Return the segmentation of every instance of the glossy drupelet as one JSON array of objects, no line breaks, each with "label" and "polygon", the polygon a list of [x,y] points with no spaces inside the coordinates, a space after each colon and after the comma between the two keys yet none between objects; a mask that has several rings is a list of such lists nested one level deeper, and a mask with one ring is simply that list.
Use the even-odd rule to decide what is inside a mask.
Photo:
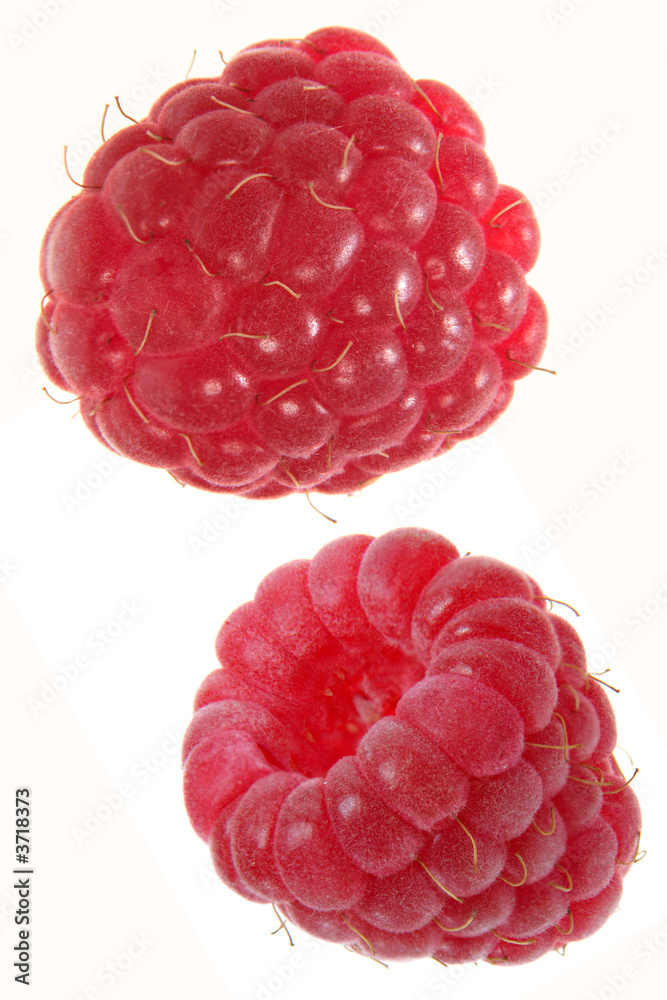
[{"label": "glossy drupelet", "polygon": [[312,558],[283,565],[263,579],[253,600],[237,609],[223,624],[215,646],[222,666],[203,681],[183,746],[185,803],[195,831],[208,843],[218,876],[248,900],[273,903],[289,920],[313,934],[385,961],[432,956],[448,964],[485,960],[502,965],[523,963],[596,932],[617,907],[623,879],[637,856],[641,824],[639,803],[613,758],[617,724],[604,687],[587,672],[584,649],[573,627],[548,610],[550,602],[523,572],[489,557],[459,556],[452,543],[431,531],[408,527],[378,537],[351,535],[330,542]]},{"label": "glossy drupelet", "polygon": [[483,125],[464,100],[442,82],[411,79],[384,45],[369,36],[346,28],[327,28],[299,40],[271,40],[236,54],[218,78],[184,80],[160,97],[144,120],[114,133],[93,156],[84,173],[82,190],[54,217],[43,242],[41,266],[45,295],[37,332],[38,354],[52,383],[81,397],[81,412],[90,430],[111,448],[142,463],[167,469],[179,480],[205,489],[268,498],[306,488],[347,493],[383,474],[428,459],[487,428],[511,401],[514,383],[538,362],[546,341],[546,307],[523,277],[538,257],[539,236],[535,215],[521,192],[501,184],[483,148]]}]

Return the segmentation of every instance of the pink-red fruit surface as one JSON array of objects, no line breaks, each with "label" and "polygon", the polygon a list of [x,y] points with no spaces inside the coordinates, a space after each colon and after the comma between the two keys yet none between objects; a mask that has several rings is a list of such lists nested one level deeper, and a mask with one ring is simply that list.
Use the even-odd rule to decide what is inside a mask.
[{"label": "pink-red fruit surface", "polygon": [[261,582],[254,598],[231,614],[220,630],[215,648],[221,665],[201,685],[183,747],[185,805],[195,831],[209,845],[215,869],[223,882],[249,900],[274,904],[287,919],[312,934],[385,962],[432,956],[447,964],[484,960],[497,965],[521,964],[597,932],[618,906],[624,877],[638,858],[641,818],[638,801],[612,755],[617,741],[614,713],[602,683],[587,672],[584,648],[572,625],[549,610],[551,603],[524,572],[489,557],[459,554],[451,543],[433,531],[405,527],[380,536],[350,535],[328,543],[311,559],[281,565]]},{"label": "pink-red fruit surface", "polygon": [[534,211],[520,191],[500,183],[484,148],[484,128],[472,108],[451,88],[434,80],[413,80],[377,38],[346,28],[325,28],[299,40],[269,40],[236,54],[218,77],[186,79],[158,98],[146,118],[109,136],[86,166],[79,191],[54,217],[43,240],[41,263],[44,298],[37,329],[37,351],[50,381],[77,396],[87,427],[110,449],[203,489],[265,499],[308,489],[347,494],[386,473],[426,460],[485,430],[510,405],[515,381],[530,373],[545,347],[547,321],[544,303],[524,279],[539,254],[539,234]]}]

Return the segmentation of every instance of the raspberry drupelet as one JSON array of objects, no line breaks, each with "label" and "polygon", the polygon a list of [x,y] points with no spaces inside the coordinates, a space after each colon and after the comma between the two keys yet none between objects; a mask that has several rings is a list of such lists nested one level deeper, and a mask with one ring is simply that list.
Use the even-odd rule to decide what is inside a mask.
[{"label": "raspberry drupelet", "polygon": [[500,183],[484,148],[484,127],[471,107],[452,88],[433,80],[413,80],[377,38],[335,26],[296,40],[268,40],[236,54],[218,78],[186,79],[161,95],[144,120],[119,130],[96,151],[85,170],[81,190],[55,215],[44,238],[40,265],[45,294],[37,330],[37,352],[52,383],[77,395],[86,425],[106,446],[141,463],[166,469],[179,481],[204,489],[261,498],[309,489],[347,494],[384,474],[433,457],[486,429],[510,405],[515,382],[536,367],[545,346],[547,321],[544,303],[524,279],[539,254],[539,234],[534,212],[521,192]]}]

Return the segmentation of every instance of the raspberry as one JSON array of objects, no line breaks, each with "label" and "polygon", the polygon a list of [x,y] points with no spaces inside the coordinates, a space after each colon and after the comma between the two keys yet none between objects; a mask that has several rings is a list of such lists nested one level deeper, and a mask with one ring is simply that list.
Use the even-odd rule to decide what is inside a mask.
[{"label": "raspberry", "polygon": [[453,544],[430,530],[405,527],[380,536],[350,535],[328,543],[313,558],[280,566],[261,582],[254,599],[233,612],[219,631],[216,647],[221,666],[201,684],[183,747],[185,804],[195,831],[208,843],[219,878],[250,901],[272,903],[292,922],[315,935],[382,961],[432,956],[445,963],[523,964],[596,932],[619,905],[623,879],[638,856],[642,813],[613,756],[617,736],[613,711],[601,683],[587,673],[584,649],[573,627],[547,609],[549,601],[526,574],[492,558],[459,554]]},{"label": "raspberry", "polygon": [[86,166],[81,190],[52,220],[42,245],[41,272],[46,293],[37,329],[37,351],[50,381],[78,395],[86,426],[109,448],[199,488],[260,498],[313,489],[331,493],[349,492],[384,474],[428,459],[485,430],[510,405],[515,383],[535,366],[546,344],[546,310],[524,278],[538,257],[539,235],[535,214],[519,190],[500,184],[484,147],[484,127],[467,103],[444,83],[410,78],[386,47],[367,34],[340,27],[318,30],[302,40],[269,40],[237,53],[218,78],[188,79],[172,87],[156,101],[145,119],[110,136]]}]

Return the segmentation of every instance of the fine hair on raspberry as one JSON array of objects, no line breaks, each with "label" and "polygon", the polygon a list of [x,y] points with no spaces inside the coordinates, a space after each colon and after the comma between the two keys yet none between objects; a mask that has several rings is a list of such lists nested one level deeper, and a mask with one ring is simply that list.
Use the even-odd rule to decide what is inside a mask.
[{"label": "fine hair on raspberry", "polygon": [[547,316],[543,300],[525,281],[539,254],[536,214],[519,190],[500,182],[484,147],[484,125],[463,98],[443,82],[411,78],[381,41],[349,28],[331,27],[297,40],[268,40],[241,51],[226,64],[220,77],[184,79],[161,95],[144,118],[108,136],[86,166],[77,194],[56,213],[44,237],[40,262],[44,293],[36,334],[38,355],[52,383],[80,398],[81,415],[91,432],[108,448],[201,489],[267,499],[308,489],[347,494],[388,473],[425,461],[486,430],[511,403],[515,382],[535,369],[546,344]]},{"label": "fine hair on raspberry", "polygon": [[272,904],[285,920],[321,938],[385,963],[427,957],[452,965],[484,960],[498,966],[522,964],[596,933],[619,906],[623,880],[640,856],[641,814],[636,796],[615,760],[616,722],[605,684],[587,672],[585,650],[573,626],[551,610],[553,603],[526,573],[489,556],[461,555],[450,541],[426,528],[401,528],[377,537],[350,534],[326,544],[314,557],[281,565],[260,582],[253,600],[238,607],[223,623],[215,643],[220,666],[201,683],[183,746],[185,804],[194,830],[209,846],[215,870],[224,883],[249,901]]}]

